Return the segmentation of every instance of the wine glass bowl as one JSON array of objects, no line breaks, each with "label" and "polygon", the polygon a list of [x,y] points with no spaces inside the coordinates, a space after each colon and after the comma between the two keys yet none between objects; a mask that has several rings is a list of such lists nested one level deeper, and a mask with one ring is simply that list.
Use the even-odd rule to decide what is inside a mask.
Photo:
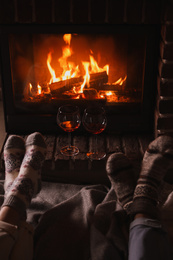
[{"label": "wine glass bowl", "polygon": [[106,153],[101,151],[98,151],[97,146],[97,135],[104,131],[106,127],[107,123],[107,119],[105,111],[103,108],[104,107],[96,106],[98,107],[92,106],[88,106],[84,111],[83,117],[82,118],[82,122],[85,129],[89,132],[95,135],[95,143],[93,149],[87,153],[87,157],[91,159],[92,160],[99,160],[105,157],[106,155]]},{"label": "wine glass bowl", "polygon": [[68,145],[64,147],[61,148],[61,153],[64,155],[69,156],[73,156],[78,154],[79,153],[79,149],[76,147],[71,145],[71,132],[72,132],[79,128],[81,121],[79,109],[77,106],[71,105],[65,105],[60,107],[59,107],[57,115],[57,123],[60,127],[62,129],[66,132],[68,132]]}]

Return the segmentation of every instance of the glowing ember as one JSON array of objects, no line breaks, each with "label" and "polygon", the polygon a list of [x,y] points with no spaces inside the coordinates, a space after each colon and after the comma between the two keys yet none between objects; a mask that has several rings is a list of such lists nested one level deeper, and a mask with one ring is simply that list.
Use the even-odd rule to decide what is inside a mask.
[{"label": "glowing ember", "polygon": [[37,86],[37,92],[38,90],[37,94],[40,95],[42,93],[42,89],[40,85]]}]

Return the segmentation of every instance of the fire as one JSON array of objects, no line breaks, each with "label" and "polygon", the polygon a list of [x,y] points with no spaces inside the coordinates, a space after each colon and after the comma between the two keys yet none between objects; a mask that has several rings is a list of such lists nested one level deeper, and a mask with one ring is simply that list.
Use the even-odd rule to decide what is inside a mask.
[{"label": "fire", "polygon": [[32,85],[33,84],[29,83],[29,89],[30,95],[32,92]]},{"label": "fire", "polygon": [[[67,45],[62,48],[62,55],[58,60],[59,64],[62,69],[62,73],[58,78],[56,75],[55,71],[52,67],[51,65],[52,57],[52,52],[48,53],[47,62],[47,66],[49,70],[51,77],[49,84],[56,82],[57,82],[80,76],[81,74],[80,75],[79,65],[76,66],[73,62],[67,61],[67,60],[73,53],[72,49],[70,46],[71,41],[72,37],[71,34],[64,34],[63,39]],[[79,93],[81,93],[81,92],[85,86],[89,87],[90,74],[93,73],[101,72],[106,71],[108,76],[109,72],[109,65],[106,65],[102,68],[99,67],[98,64],[94,58],[92,50],[89,51],[92,53],[92,55],[89,55],[89,58],[90,62],[82,61],[83,69],[84,67],[85,74],[83,77],[83,82],[80,89]]]},{"label": "fire", "polygon": [[63,39],[64,40],[66,44],[70,45],[71,39],[71,34],[64,34]]},{"label": "fire", "polygon": [[106,94],[106,96],[111,96],[112,95],[112,91],[107,91]]},{"label": "fire", "polygon": [[91,68],[90,73],[94,73],[106,71],[108,76],[109,73],[109,65],[106,65],[102,68],[99,67],[96,61],[93,56],[90,55],[90,64]]},{"label": "fire", "polygon": [[51,52],[48,54],[47,62],[47,66],[51,75],[51,78],[49,84],[51,84],[51,83],[60,81],[60,78],[57,78],[54,70],[51,66],[50,64],[52,59]]},{"label": "fire", "polygon": [[37,85],[37,93],[39,96],[42,92],[42,89],[40,85]]},{"label": "fire", "polygon": [[118,85],[119,83],[120,86],[126,81],[127,77],[126,75],[124,79],[120,78],[115,82],[111,84],[113,85]]},{"label": "fire", "polygon": [[89,89],[89,82],[90,78],[89,71],[89,64],[90,66],[89,62],[83,62],[83,67],[84,65],[85,71],[86,73],[84,77],[84,81],[82,85],[81,84],[81,88],[80,93],[82,93],[85,86],[86,85]]},{"label": "fire", "polygon": [[[50,51],[47,55],[47,67],[49,71],[50,75],[50,79],[48,84],[43,86],[39,83],[37,84],[37,88],[33,88],[32,84],[29,82],[28,88],[28,92],[30,97],[34,96],[34,92],[39,99],[41,94],[51,94],[51,84],[53,83],[65,81],[69,82],[68,80],[75,78],[80,78],[80,83],[75,86],[72,85],[72,90],[70,90],[72,94],[77,94],[76,98],[79,98],[83,92],[85,88],[90,89],[90,85],[92,89],[92,80],[90,83],[91,74],[106,72],[105,74],[109,75],[109,63],[102,67],[100,67],[98,63],[94,57],[94,52],[90,49],[90,54],[87,61],[81,61],[81,64],[76,64],[69,59],[74,55],[71,45],[72,35],[70,34],[64,34],[63,37],[65,44],[62,49],[62,53],[61,57],[57,60],[58,64],[58,72],[59,70],[59,66],[62,70],[61,75],[56,76],[56,68],[53,68],[51,64],[52,63],[53,51]],[[111,91],[107,91],[100,94],[100,98],[110,98],[114,96],[114,100],[116,97],[115,93]],[[116,82],[112,83],[107,83],[107,85],[117,85],[122,86],[126,80],[127,76],[123,78],[119,78]],[[65,86],[66,82],[62,85]],[[84,71],[83,75],[81,71]],[[55,86],[56,89],[56,85]]]}]

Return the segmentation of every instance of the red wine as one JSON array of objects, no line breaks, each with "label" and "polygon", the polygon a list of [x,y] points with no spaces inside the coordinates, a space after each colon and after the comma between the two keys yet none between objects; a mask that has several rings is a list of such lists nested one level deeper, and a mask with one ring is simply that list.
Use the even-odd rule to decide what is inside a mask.
[{"label": "red wine", "polygon": [[89,123],[83,122],[83,124],[86,130],[94,134],[98,134],[100,133],[105,129],[106,125],[107,124],[99,123]]},{"label": "red wine", "polygon": [[71,121],[65,121],[59,124],[59,125],[63,130],[67,132],[71,132],[78,128],[80,125],[80,123],[79,122]]}]

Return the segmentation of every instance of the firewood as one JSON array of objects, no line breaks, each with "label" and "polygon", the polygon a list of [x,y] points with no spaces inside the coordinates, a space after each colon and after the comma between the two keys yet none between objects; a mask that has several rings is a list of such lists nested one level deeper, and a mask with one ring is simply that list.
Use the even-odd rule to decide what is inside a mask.
[{"label": "firewood", "polygon": [[[49,84],[49,88],[50,88],[52,94],[62,94],[63,92],[71,90],[74,86],[78,85],[78,86],[83,83],[83,77],[81,76],[79,77],[77,77],[69,79],[62,81],[56,82]],[[107,83],[108,81],[108,76],[105,70],[104,72],[94,73],[90,75],[90,83],[91,87],[92,87],[96,86],[97,88],[102,85],[104,84],[102,83]]]},{"label": "firewood", "polygon": [[68,90],[67,91],[69,90],[69,86],[74,86],[74,84],[76,84],[80,82],[81,82],[82,85],[83,79],[82,75],[81,77],[72,78],[65,80],[61,80],[63,81],[56,82],[49,84],[49,86],[51,90],[52,91],[57,90],[63,88],[67,90],[64,90],[64,91]]},{"label": "firewood", "polygon": [[102,81],[103,83],[107,83],[108,81],[108,76],[106,72],[107,71],[103,71],[103,72],[94,73],[90,74],[90,82],[93,82],[99,80],[97,81]]},{"label": "firewood", "polygon": [[98,94],[96,90],[91,88],[87,89],[85,89],[84,88],[83,93],[86,99],[91,99],[89,100],[93,99],[97,99],[98,98]]}]

